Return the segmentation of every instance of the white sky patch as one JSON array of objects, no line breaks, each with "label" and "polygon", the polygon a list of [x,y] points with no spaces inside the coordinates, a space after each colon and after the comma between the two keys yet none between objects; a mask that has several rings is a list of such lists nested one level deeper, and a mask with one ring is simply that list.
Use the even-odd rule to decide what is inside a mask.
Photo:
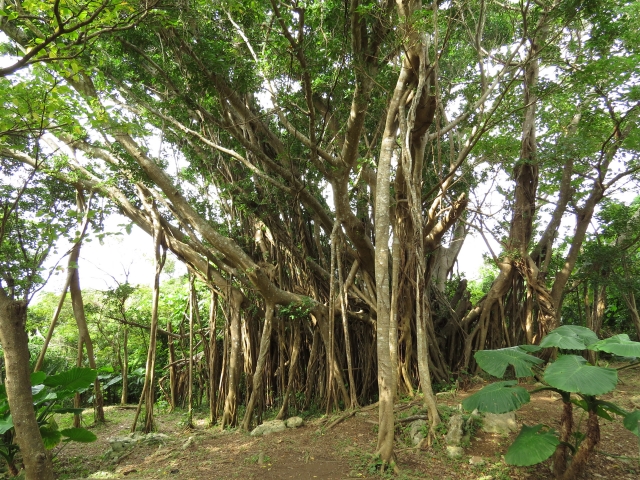
[{"label": "white sky patch", "polygon": [[[155,274],[153,243],[152,237],[135,225],[131,228],[131,234],[126,234],[125,227],[130,221],[121,215],[112,215],[104,220],[104,231],[109,233],[101,243],[92,233],[83,241],[79,263],[80,286],[84,289],[102,290],[115,287],[120,283],[127,281],[133,285],[143,285],[152,286]],[[58,255],[51,255],[47,264],[47,268],[51,268],[58,262],[61,267],[45,286],[42,291],[61,293],[66,279],[67,258],[60,258],[72,248],[71,243],[62,239],[57,246]],[[180,262],[175,261],[175,273],[171,276],[178,276],[187,273],[186,266]]]}]

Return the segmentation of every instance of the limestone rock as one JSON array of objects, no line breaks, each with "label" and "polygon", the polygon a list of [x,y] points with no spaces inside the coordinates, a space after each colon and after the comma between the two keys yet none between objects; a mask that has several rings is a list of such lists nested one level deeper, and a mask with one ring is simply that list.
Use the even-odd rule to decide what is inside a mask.
[{"label": "limestone rock", "polygon": [[164,444],[169,439],[168,435],[160,433],[150,433],[146,435],[142,435],[138,442],[145,445],[153,445]]},{"label": "limestone rock", "polygon": [[287,428],[297,428],[303,425],[304,422],[302,418],[298,416],[288,418],[285,422],[285,424]]},{"label": "limestone rock", "polygon": [[418,445],[425,437],[424,432],[424,428],[427,424],[425,420],[416,420],[410,424],[410,437],[412,441],[413,445]]},{"label": "limestone rock", "polygon": [[118,478],[118,477],[115,473],[106,471],[98,471],[93,473],[88,476],[89,479],[105,479]]},{"label": "limestone rock", "polygon": [[630,398],[631,403],[637,408],[640,409],[640,395],[636,396],[634,396]]},{"label": "limestone rock", "polygon": [[272,420],[264,423],[256,427],[250,434],[252,436],[260,436],[283,431],[287,428],[285,422],[281,420]]},{"label": "limestone rock", "polygon": [[507,435],[511,432],[517,430],[517,426],[515,418],[515,411],[502,414],[496,414],[486,413],[483,420],[482,430],[488,433],[495,433],[503,435]]},{"label": "limestone rock", "polygon": [[455,414],[450,417],[448,431],[445,437],[445,441],[448,445],[455,446],[459,446],[461,442],[463,435],[463,418],[461,414]]},{"label": "limestone rock", "polygon": [[459,457],[463,455],[463,451],[462,447],[449,445],[448,447],[447,445],[447,455],[451,458]]},{"label": "limestone rock", "polygon": [[113,458],[117,459],[128,450],[138,444],[151,445],[164,444],[169,438],[169,436],[161,433],[150,433],[146,435],[136,432],[123,436],[117,436],[108,439],[110,450],[106,455],[107,460]]},{"label": "limestone rock", "polygon": [[480,466],[485,464],[485,462],[483,458],[479,456],[471,456],[469,460],[469,463],[472,465]]}]

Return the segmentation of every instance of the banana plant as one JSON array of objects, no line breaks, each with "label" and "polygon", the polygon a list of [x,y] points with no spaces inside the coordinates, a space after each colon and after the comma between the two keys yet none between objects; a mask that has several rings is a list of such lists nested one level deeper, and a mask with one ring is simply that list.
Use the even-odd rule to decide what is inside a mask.
[{"label": "banana plant", "polygon": [[[640,354],[640,342],[631,341],[627,334],[619,334],[601,341],[593,331],[584,327],[567,325],[556,328],[544,337],[539,346],[526,345],[496,350],[477,351],[474,356],[481,369],[498,378],[502,378],[511,366],[517,378],[534,376],[534,369],[540,369],[544,361],[532,354],[544,348],[556,348],[561,352],[554,361],[547,364],[542,375],[545,386],[534,391],[550,390],[562,395],[563,407],[559,433],[546,425],[524,426],[504,457],[506,463],[519,466],[533,465],[544,461],[553,456],[554,474],[559,479],[570,480],[579,475],[600,439],[599,418],[613,420],[613,415],[621,417],[626,428],[639,437],[640,410],[628,411],[613,403],[597,398],[614,390],[618,382],[618,370],[589,364],[582,356],[570,352],[589,350],[626,357],[636,362]],[[492,383],[464,400],[462,404],[466,410],[494,413],[504,413],[516,410],[530,401],[529,392],[512,380]],[[586,433],[575,431],[573,420],[573,406],[587,411]]]},{"label": "banana plant", "polygon": [[[46,449],[52,449],[62,441],[92,442],[98,439],[94,433],[84,428],[69,428],[60,430],[54,418],[55,414],[82,414],[82,408],[64,408],[65,401],[72,399],[76,393],[81,393],[93,386],[96,376],[96,371],[89,368],[72,368],[58,374],[49,376],[42,372],[36,372],[31,375],[33,401],[40,432]],[[17,473],[15,465],[15,456],[19,450],[14,441],[14,427],[4,385],[0,385],[0,456],[4,457],[11,471]]]}]

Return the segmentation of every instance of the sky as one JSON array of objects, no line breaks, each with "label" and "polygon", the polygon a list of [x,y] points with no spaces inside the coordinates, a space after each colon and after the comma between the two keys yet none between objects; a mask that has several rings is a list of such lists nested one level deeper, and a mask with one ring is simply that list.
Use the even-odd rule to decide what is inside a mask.
[{"label": "sky", "polygon": [[[79,265],[80,282],[82,289],[91,289],[102,290],[115,287],[120,283],[128,282],[134,285],[153,285],[155,273],[152,237],[135,225],[131,229],[131,233],[127,234],[124,230],[124,225],[129,223],[125,217],[118,215],[112,215],[104,220],[104,228],[106,232],[123,232],[119,234],[107,235],[102,242],[94,237],[90,237],[82,244]],[[50,268],[57,263],[65,267],[51,277],[43,289],[46,292],[61,293],[66,279],[67,257],[63,257],[71,247],[70,242],[62,241],[58,246],[56,255],[51,255],[45,267]],[[187,273],[187,268],[180,262],[176,261],[173,275],[177,276]]]}]

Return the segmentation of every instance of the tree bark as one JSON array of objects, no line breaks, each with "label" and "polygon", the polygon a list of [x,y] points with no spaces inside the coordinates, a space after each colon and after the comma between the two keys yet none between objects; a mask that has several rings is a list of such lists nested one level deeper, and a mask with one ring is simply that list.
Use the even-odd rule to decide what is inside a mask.
[{"label": "tree bark", "polygon": [[152,299],[152,305],[149,346],[145,371],[145,377],[143,388],[134,419],[132,423],[131,431],[135,432],[138,418],[143,402],[145,406],[145,421],[143,429],[143,433],[149,433],[155,429],[153,413],[155,398],[155,369],[157,338],[158,320],[158,308],[160,292],[160,277],[166,258],[166,250],[162,247],[164,235],[158,214],[151,202],[141,190],[139,195],[153,220],[154,233],[153,237],[154,241],[155,270]]},{"label": "tree bark", "polygon": [[258,395],[261,395],[262,391],[264,369],[269,351],[274,311],[274,305],[271,303],[267,303],[265,313],[265,319],[261,338],[258,358],[253,378],[253,386],[251,396],[247,404],[246,411],[242,424],[242,429],[246,431],[250,430],[253,413],[257,400]]},{"label": "tree bark", "polygon": [[30,377],[28,339],[25,329],[27,309],[26,302],[11,300],[4,290],[0,288],[0,342],[3,349],[6,372],[6,380],[5,385],[16,434],[16,439],[21,451],[24,463],[26,480],[54,480],[52,463],[47,454],[42,440],[34,411]]},{"label": "tree bark", "polygon": [[125,326],[123,329],[123,338],[122,347],[123,349],[122,360],[123,358],[121,371],[122,381],[122,392],[120,401],[121,405],[126,405],[128,400],[128,335],[128,327]]},{"label": "tree bark", "polygon": [[227,426],[235,426],[237,423],[237,393],[240,374],[241,348],[240,315],[240,311],[242,300],[239,296],[232,293],[231,296],[230,314],[231,318],[230,325],[230,352],[228,372],[228,388],[224,406],[223,416],[221,422],[221,428],[223,429]]},{"label": "tree bark", "polygon": [[[77,196],[77,205],[79,211],[84,211],[84,219],[81,228],[81,232],[77,242],[73,246],[69,259],[69,289],[73,311],[78,330],[79,338],[79,367],[81,366],[82,358],[82,347],[86,348],[86,352],[89,365],[92,369],[97,369],[93,348],[93,344],[90,335],[86,319],[79,277],[79,261],[80,251],[88,224],[92,194],[87,202],[82,191],[78,189]],[[97,376],[94,385],[94,413],[95,421],[99,423],[105,423],[103,403],[104,403],[101,387]]]},{"label": "tree bark", "polygon": [[390,332],[391,295],[389,270],[390,202],[391,161],[395,149],[398,124],[397,118],[398,108],[406,93],[406,85],[411,75],[410,67],[403,64],[387,113],[386,124],[378,164],[375,206],[375,236],[376,240],[375,261],[376,307],[377,312],[376,333],[376,345],[378,361],[379,423],[377,453],[386,465],[394,461],[394,396],[394,388],[392,383],[396,366],[391,364],[390,335],[397,332]]},{"label": "tree bark", "polygon": [[209,320],[209,352],[208,363],[209,377],[208,394],[210,415],[209,416],[209,424],[210,426],[215,424],[217,417],[217,401],[215,376],[217,361],[217,333],[216,324],[218,303],[217,300],[218,296],[214,290],[211,290]]}]

